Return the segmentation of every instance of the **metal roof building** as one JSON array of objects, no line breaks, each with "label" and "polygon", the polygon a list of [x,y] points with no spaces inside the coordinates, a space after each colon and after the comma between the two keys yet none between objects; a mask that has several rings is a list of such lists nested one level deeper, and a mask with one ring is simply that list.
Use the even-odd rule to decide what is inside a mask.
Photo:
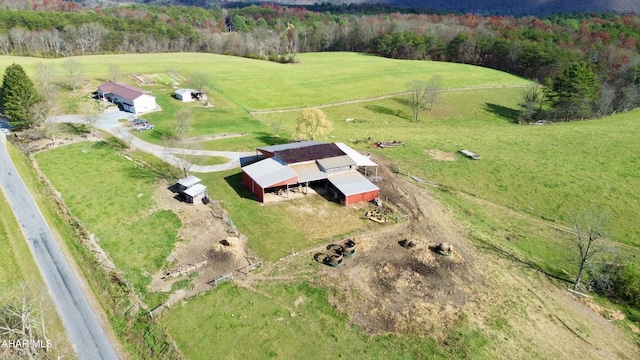
[{"label": "metal roof building", "polygon": [[190,175],[182,179],[181,179],[176,183],[178,192],[182,195],[186,202],[194,203],[194,204],[198,201],[203,199],[206,195],[206,186],[200,183],[202,181],[197,176]]},{"label": "metal roof building", "polygon": [[291,185],[303,185],[307,186],[311,183],[318,184],[324,182],[325,189],[338,201],[345,205],[351,204],[362,201],[370,201],[378,197],[379,188],[370,182],[361,174],[357,170],[359,166],[377,166],[374,162],[342,143],[324,143],[316,141],[301,142],[264,147],[257,150],[267,158],[243,167],[243,183],[264,203],[265,193],[287,191]]}]

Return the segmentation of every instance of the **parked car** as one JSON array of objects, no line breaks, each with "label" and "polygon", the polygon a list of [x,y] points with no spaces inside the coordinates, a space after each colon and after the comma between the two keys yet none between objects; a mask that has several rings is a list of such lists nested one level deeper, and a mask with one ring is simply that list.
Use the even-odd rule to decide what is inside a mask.
[{"label": "parked car", "polygon": [[148,121],[140,118],[136,118],[133,120],[133,124],[136,125],[141,125],[148,124]]},{"label": "parked car", "polygon": [[143,125],[137,128],[135,128],[139,131],[149,130],[154,129],[155,125],[146,123],[146,124]]}]

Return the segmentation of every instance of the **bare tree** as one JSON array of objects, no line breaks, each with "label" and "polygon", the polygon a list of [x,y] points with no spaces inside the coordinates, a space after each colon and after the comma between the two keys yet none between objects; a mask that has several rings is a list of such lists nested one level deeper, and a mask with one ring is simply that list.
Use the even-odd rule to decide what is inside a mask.
[{"label": "bare tree", "polygon": [[589,209],[584,209],[582,213],[574,217],[574,224],[573,228],[576,235],[575,243],[579,250],[580,259],[579,268],[574,284],[574,288],[578,289],[581,285],[582,276],[585,268],[590,259],[596,254],[602,251],[602,247],[596,246],[595,242],[602,237],[604,228],[609,220],[608,214],[598,209],[593,208]]},{"label": "bare tree", "polygon": [[120,132],[122,136],[122,138],[127,146],[128,151],[130,152],[133,150],[133,146],[134,136],[130,129],[125,129]]},{"label": "bare tree", "polygon": [[272,131],[273,129],[274,135],[275,137],[279,137],[281,132],[283,131],[285,127],[283,122],[279,120],[275,120],[270,123],[270,124]]},{"label": "bare tree", "polygon": [[77,37],[76,41],[83,55],[86,51],[90,51],[94,53],[98,52],[105,38],[108,33],[108,31],[105,27],[98,23],[93,22],[91,23],[84,23],[77,28]]},{"label": "bare tree", "polygon": [[426,100],[429,111],[432,111],[433,107],[436,102],[441,90],[442,86],[442,77],[439,75],[433,75],[429,80],[426,85]]},{"label": "bare tree", "polygon": [[29,346],[14,346],[2,349],[2,354],[10,358],[23,359],[48,359],[61,358],[61,354],[55,349],[53,341],[47,336],[47,330],[43,316],[45,312],[50,311],[50,304],[46,301],[47,297],[42,294],[31,294],[26,285],[22,284],[20,290],[12,289],[3,289],[3,299],[0,309],[0,338],[4,340],[19,341]]},{"label": "bare tree", "polygon": [[184,108],[177,111],[175,115],[176,126],[175,131],[175,137],[178,142],[184,143],[186,139],[186,135],[191,131],[191,126],[193,118],[192,112]]},{"label": "bare tree", "polygon": [[55,90],[56,84],[54,83],[55,73],[55,67],[50,63],[45,63],[39,62],[35,64],[36,71],[35,80],[36,84],[40,87],[40,92],[43,97],[46,102]]},{"label": "bare tree", "polygon": [[50,52],[56,58],[60,56],[62,52],[64,44],[64,40],[62,35],[59,30],[54,28],[49,31],[45,33],[45,39]]},{"label": "bare tree", "polygon": [[202,71],[196,71],[188,75],[188,81],[194,89],[204,93],[205,88],[211,87],[211,81],[210,74],[206,72]]},{"label": "bare tree", "polygon": [[97,101],[90,99],[86,99],[78,104],[78,111],[84,121],[84,125],[88,133],[93,133],[95,125],[100,116],[103,112],[101,105]]},{"label": "bare tree", "polygon": [[108,64],[108,71],[109,77],[112,82],[117,83],[122,74],[122,71],[119,65],[115,64],[111,63],[113,64]]},{"label": "bare tree", "polygon": [[49,110],[49,102],[43,101],[35,104],[29,108],[29,114],[32,118],[32,124],[37,125],[43,123],[48,118]]},{"label": "bare tree", "polygon": [[419,113],[424,110],[427,102],[427,83],[423,81],[419,80],[415,80],[407,83],[407,90],[410,95],[410,105],[412,109],[413,113],[413,121],[419,121]]},{"label": "bare tree", "polygon": [[84,69],[82,65],[77,61],[73,59],[69,59],[63,63],[63,66],[69,76],[69,81],[72,91],[75,91],[79,80],[84,73]]},{"label": "bare tree", "polygon": [[8,55],[11,45],[11,43],[8,36],[5,34],[0,34],[0,52],[4,55]]},{"label": "bare tree", "polygon": [[192,166],[194,165],[193,160],[194,155],[194,151],[188,143],[183,142],[179,142],[175,139],[173,142],[173,148],[176,149],[173,153],[172,156],[176,166],[181,169],[185,177],[187,177]]},{"label": "bare tree", "polygon": [[9,29],[9,39],[13,47],[14,51],[16,51],[18,55],[21,55],[26,42],[27,34],[27,30],[19,27]]}]

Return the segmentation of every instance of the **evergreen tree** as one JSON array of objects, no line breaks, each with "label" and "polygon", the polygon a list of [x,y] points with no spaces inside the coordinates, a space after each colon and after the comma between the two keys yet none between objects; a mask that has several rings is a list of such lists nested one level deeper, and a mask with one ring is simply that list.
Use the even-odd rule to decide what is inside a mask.
[{"label": "evergreen tree", "polygon": [[6,68],[3,80],[2,89],[2,104],[4,108],[4,113],[12,127],[18,129],[22,129],[30,127],[35,124],[35,120],[31,113],[32,107],[43,100],[36,90],[33,83],[26,74],[22,66],[14,63]]},{"label": "evergreen tree", "polygon": [[561,113],[566,121],[577,118],[586,118],[591,116],[594,103],[600,90],[600,85],[596,76],[589,66],[584,62],[579,62],[571,65],[562,72],[554,81],[550,101],[555,110]]}]

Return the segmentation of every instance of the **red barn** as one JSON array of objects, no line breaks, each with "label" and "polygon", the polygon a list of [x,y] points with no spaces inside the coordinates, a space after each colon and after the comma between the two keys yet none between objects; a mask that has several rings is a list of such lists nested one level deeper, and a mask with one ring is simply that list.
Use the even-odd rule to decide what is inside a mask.
[{"label": "red barn", "polygon": [[266,192],[273,192],[288,191],[291,187],[306,186],[310,184],[323,185],[328,194],[343,205],[348,205],[364,201],[370,201],[378,197],[379,189],[357,170],[362,167],[378,167],[369,158],[364,156],[342,143],[325,143],[314,141],[302,142],[272,146],[256,149],[267,158],[243,167],[243,183],[258,197],[259,201],[264,202]]}]

